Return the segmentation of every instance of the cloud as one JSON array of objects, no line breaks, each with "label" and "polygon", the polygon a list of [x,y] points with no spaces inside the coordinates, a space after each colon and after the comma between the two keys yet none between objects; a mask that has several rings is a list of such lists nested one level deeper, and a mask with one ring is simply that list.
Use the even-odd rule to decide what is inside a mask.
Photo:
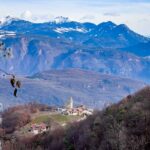
[{"label": "cloud", "polygon": [[21,14],[21,18],[25,19],[26,20],[31,20],[32,19],[32,15],[31,11],[27,10]]},{"label": "cloud", "polygon": [[56,17],[54,15],[50,15],[44,14],[42,15],[36,15],[32,16],[32,22],[40,23],[43,22],[47,22],[54,19]]},{"label": "cloud", "polygon": [[32,14],[32,12],[28,10],[24,11],[22,14],[21,12],[20,18],[25,20],[38,23],[41,22],[45,22],[53,19],[55,17],[53,15],[43,14]]},{"label": "cloud", "polygon": [[107,16],[116,17],[120,16],[120,14],[115,12],[107,12],[102,15]]},{"label": "cloud", "polygon": [[81,16],[80,21],[86,22],[84,21],[93,21],[97,18],[93,15],[86,15],[82,17]]}]

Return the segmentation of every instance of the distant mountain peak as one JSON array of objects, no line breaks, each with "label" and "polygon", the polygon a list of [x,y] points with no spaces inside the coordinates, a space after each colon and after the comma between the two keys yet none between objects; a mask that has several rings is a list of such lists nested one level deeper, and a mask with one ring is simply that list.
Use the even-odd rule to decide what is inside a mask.
[{"label": "distant mountain peak", "polygon": [[63,23],[68,22],[70,21],[68,17],[58,16],[59,17],[55,17],[52,21],[59,24],[59,23]]},{"label": "distant mountain peak", "polygon": [[107,29],[105,30],[109,29],[112,29],[116,27],[117,25],[111,21],[107,21],[107,22],[100,23],[98,26],[98,28]]},{"label": "distant mountain peak", "polygon": [[111,21],[106,21],[108,22],[103,22],[98,25],[99,26],[118,26],[116,24]]},{"label": "distant mountain peak", "polygon": [[118,28],[125,29],[129,30],[129,27],[128,26],[124,24],[121,24],[117,26]]},{"label": "distant mountain peak", "polygon": [[0,25],[2,26],[10,24],[12,21],[18,21],[19,19],[18,18],[14,18],[10,16],[7,16],[0,19]]}]

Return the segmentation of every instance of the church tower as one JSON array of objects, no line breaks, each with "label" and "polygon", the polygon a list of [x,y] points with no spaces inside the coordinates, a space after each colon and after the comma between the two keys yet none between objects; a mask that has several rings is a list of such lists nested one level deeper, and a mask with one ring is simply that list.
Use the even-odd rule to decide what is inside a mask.
[{"label": "church tower", "polygon": [[74,98],[70,97],[66,104],[66,109],[73,109],[73,99]]}]

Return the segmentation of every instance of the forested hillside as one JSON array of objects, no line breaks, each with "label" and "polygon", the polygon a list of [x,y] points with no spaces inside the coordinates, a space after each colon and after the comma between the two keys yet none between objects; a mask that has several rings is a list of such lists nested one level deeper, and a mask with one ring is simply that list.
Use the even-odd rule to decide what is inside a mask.
[{"label": "forested hillside", "polygon": [[150,146],[150,87],[146,87],[133,95],[129,95],[117,104],[111,106],[102,111],[97,112],[93,115],[88,117],[87,120],[80,122],[68,125],[69,126],[65,129],[60,128],[52,132],[48,132],[40,135],[38,135],[32,138],[16,139],[16,141],[7,142],[4,149],[7,150],[26,150],[26,149],[30,150],[34,149],[43,150],[148,150]]}]

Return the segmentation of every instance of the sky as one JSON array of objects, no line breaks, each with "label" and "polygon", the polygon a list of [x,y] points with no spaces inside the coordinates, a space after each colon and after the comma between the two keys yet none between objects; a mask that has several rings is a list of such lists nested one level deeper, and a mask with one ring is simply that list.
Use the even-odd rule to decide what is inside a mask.
[{"label": "sky", "polygon": [[0,18],[7,16],[16,17],[31,21],[38,22],[43,22],[48,21],[57,16],[62,16],[67,17],[71,20],[83,22],[88,22],[86,21],[92,22],[98,24],[105,21],[112,21],[118,24],[119,24],[123,23],[127,25],[133,30],[141,34],[148,36],[150,36],[150,0],[0,0]]}]

